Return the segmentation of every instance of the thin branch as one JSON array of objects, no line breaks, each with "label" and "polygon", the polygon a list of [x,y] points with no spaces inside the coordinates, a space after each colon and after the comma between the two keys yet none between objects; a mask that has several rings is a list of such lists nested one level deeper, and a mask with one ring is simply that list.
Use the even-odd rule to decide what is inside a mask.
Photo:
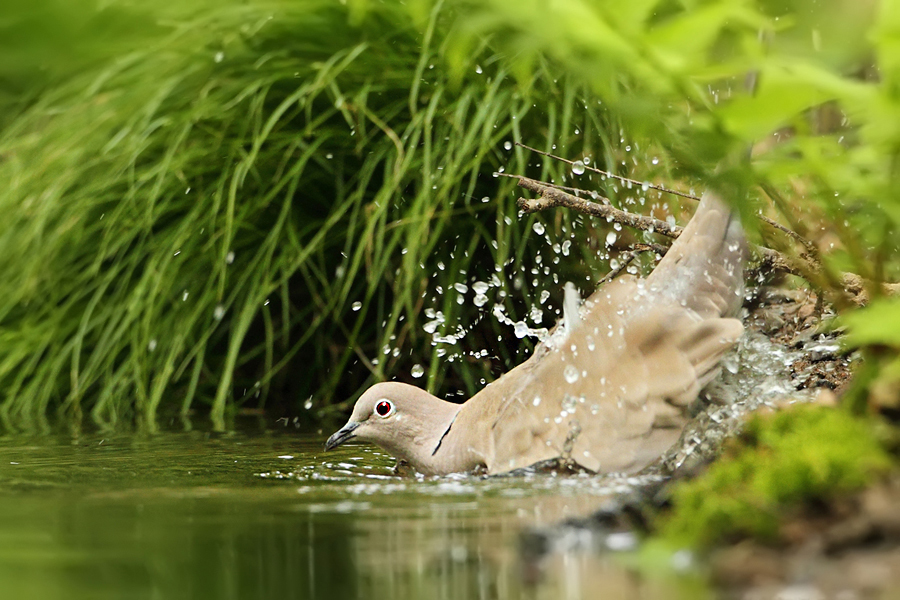
[{"label": "thin branch", "polygon": [[[658,233],[671,238],[677,238],[681,231],[681,227],[670,225],[667,221],[627,212],[616,208],[609,204],[600,204],[581,198],[547,185],[543,183],[523,176],[509,175],[517,178],[519,186],[540,195],[538,199],[519,198],[517,204],[524,212],[529,213],[560,206],[577,210],[585,214],[604,218],[611,222],[616,222],[637,229]],[[601,198],[607,203],[609,199]]]},{"label": "thin branch", "polygon": [[519,142],[514,142],[518,146],[541,155],[549,157],[568,164],[573,165],[577,162],[586,170],[607,176],[631,184],[667,193],[699,201],[699,197],[669,189],[649,183],[635,180],[593,167],[586,165],[582,161],[573,161],[526,145]]},{"label": "thin branch", "polygon": [[[517,178],[519,186],[540,195],[537,199],[518,198],[517,206],[526,213],[530,213],[556,207],[569,208],[588,215],[601,217],[610,222],[614,222],[637,229],[657,233],[674,239],[679,236],[683,228],[671,225],[667,221],[627,212],[606,204],[600,204],[578,197],[524,176],[505,174],[503,175]],[[752,245],[751,249],[759,256],[762,265],[774,272],[780,272],[804,277],[805,270],[775,250],[760,246]]]},{"label": "thin branch", "polygon": [[668,251],[668,247],[661,244],[651,243],[636,243],[632,246],[634,250],[641,252],[652,252],[661,257],[665,255]]},{"label": "thin branch", "polygon": [[[614,222],[641,230],[658,233],[671,238],[677,238],[683,228],[671,225],[665,221],[620,210],[608,204],[600,204],[575,196],[550,185],[519,175],[501,174],[518,179],[518,186],[540,195],[538,199],[518,198],[517,206],[526,213],[557,207],[569,208],[585,214],[604,218],[609,222]],[[750,244],[751,251],[760,259],[759,269],[765,272],[783,273],[797,276],[807,280],[816,287],[815,279],[821,278],[824,269],[814,255],[790,258],[771,248]],[[849,296],[850,300],[858,305],[867,304],[869,295],[863,278],[856,274],[845,273],[836,287]],[[887,295],[900,295],[900,283],[883,283],[880,290]],[[633,259],[633,255],[611,275],[616,276],[625,265]],[[659,254],[664,254],[664,250],[652,244],[652,249]],[[790,230],[774,223],[778,229],[790,234]],[[806,247],[800,236],[794,233],[791,237],[798,240]],[[599,197],[602,201],[609,202],[607,198]],[[644,250],[635,246],[636,250]]]},{"label": "thin branch", "polygon": [[620,262],[616,267],[612,269],[598,282],[598,286],[604,284],[618,276],[638,255],[639,251],[636,250],[627,252],[620,256]]},{"label": "thin branch", "polygon": [[[763,215],[756,215],[760,220],[781,231],[805,247],[809,254],[814,257],[818,254],[815,245],[793,230]],[[701,200],[697,196],[686,194],[651,184],[627,178],[596,168],[584,165],[585,169],[595,172],[626,182],[655,189],[664,192],[695,200]],[[572,165],[574,161],[516,142],[516,145],[541,155]],[[577,192],[581,191],[587,193],[593,197],[598,197],[597,194],[575,188],[550,184],[543,184],[562,190]],[[755,85],[755,77],[748,78],[748,85]],[[608,198],[600,197],[605,203],[609,203]],[[772,261],[775,257],[768,255],[767,260]],[[503,174],[514,178],[519,176]],[[771,195],[773,191],[765,190]]]},{"label": "thin branch", "polygon": [[806,248],[807,252],[811,255],[815,255],[817,251],[813,243],[806,239],[795,231],[766,216],[760,214],[756,216],[764,222],[777,229],[783,232]]}]

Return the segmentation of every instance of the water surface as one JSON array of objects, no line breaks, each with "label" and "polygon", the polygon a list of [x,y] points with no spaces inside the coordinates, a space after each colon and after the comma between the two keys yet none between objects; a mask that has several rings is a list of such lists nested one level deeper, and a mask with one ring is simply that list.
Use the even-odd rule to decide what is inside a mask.
[{"label": "water surface", "polygon": [[391,458],[370,447],[350,444],[328,454],[321,451],[325,436],[278,429],[250,434],[169,433],[153,435],[27,437],[0,437],[0,597],[25,599],[336,598],[515,598],[670,597],[683,587],[687,596],[696,597],[688,583],[635,575],[618,556],[586,551],[556,552],[538,565],[522,561],[519,548],[522,530],[552,526],[564,518],[590,514],[613,491],[629,487],[626,478],[539,475],[495,478],[460,477],[421,479],[393,475]]}]

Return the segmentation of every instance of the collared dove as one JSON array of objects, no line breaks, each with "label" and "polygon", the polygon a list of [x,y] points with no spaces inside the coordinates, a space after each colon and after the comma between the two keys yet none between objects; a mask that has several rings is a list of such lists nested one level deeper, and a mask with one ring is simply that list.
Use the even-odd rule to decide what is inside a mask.
[{"label": "collared dove", "polygon": [[742,304],[744,237],[737,216],[712,194],[707,192],[689,224],[646,280],[624,275],[604,285],[580,305],[567,288],[563,320],[550,337],[537,346],[532,356],[461,404],[444,401],[416,387],[395,381],[375,384],[359,397],[348,423],[326,441],[326,451],[352,439],[375,444],[427,476],[478,470],[499,474],[551,460],[595,472],[635,472],[652,462],[677,441],[688,418],[689,409],[702,387],[717,375],[719,360],[743,334],[743,325],[734,317]]}]

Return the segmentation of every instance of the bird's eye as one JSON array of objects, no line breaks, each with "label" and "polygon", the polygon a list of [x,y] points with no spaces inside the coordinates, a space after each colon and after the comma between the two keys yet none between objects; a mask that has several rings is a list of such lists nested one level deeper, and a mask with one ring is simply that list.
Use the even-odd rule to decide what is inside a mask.
[{"label": "bird's eye", "polygon": [[387,400],[380,400],[375,407],[375,412],[379,417],[385,418],[391,415],[394,411],[394,407],[393,403]]}]

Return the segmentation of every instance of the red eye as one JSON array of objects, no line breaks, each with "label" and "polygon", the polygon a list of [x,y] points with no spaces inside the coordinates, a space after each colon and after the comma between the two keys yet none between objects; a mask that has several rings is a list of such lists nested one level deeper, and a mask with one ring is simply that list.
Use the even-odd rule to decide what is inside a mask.
[{"label": "red eye", "polygon": [[390,401],[386,400],[381,400],[376,404],[375,409],[375,413],[381,417],[387,417],[392,414],[394,410],[394,406]]}]

